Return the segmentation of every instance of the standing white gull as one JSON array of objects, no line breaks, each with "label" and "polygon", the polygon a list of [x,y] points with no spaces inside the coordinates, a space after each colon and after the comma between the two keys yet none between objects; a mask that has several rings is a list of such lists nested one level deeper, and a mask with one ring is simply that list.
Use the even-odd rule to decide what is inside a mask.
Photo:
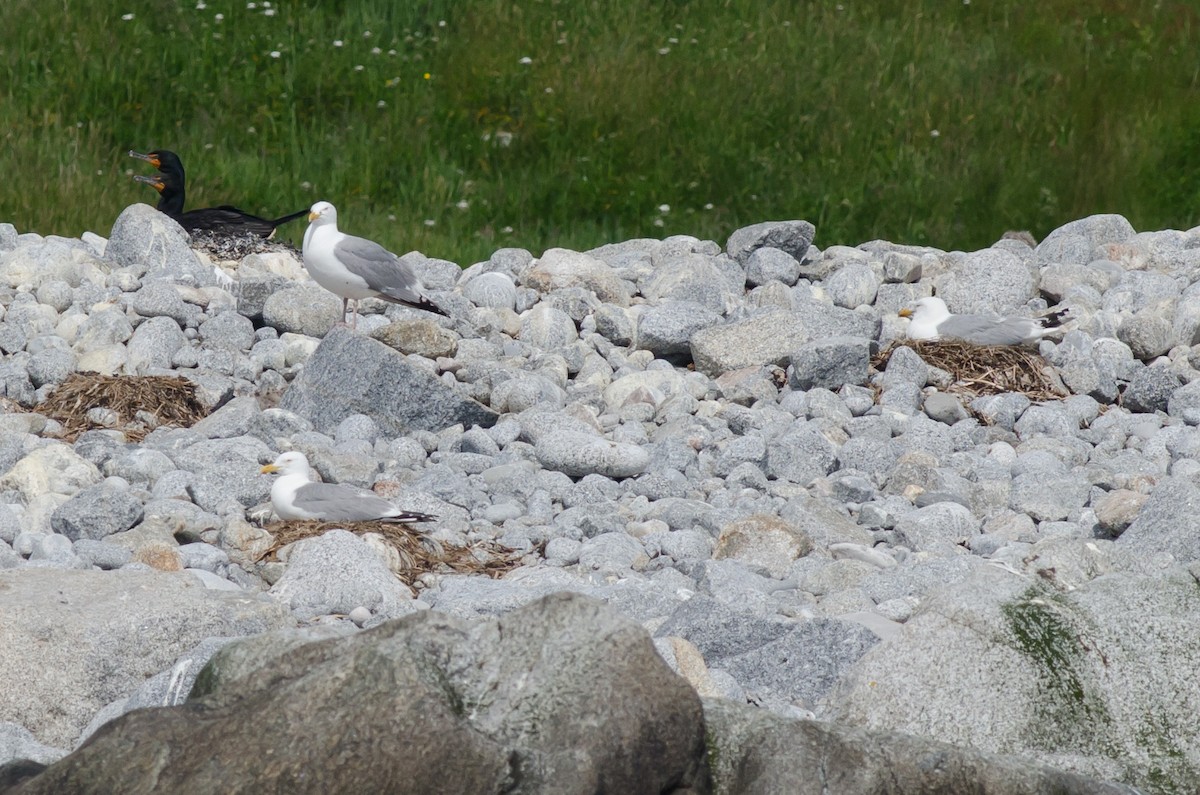
[{"label": "standing white gull", "polygon": [[356,328],[358,314],[358,300],[373,297],[439,314],[447,315],[424,295],[424,288],[413,269],[394,254],[373,241],[340,232],[337,227],[337,211],[330,202],[320,201],[311,206],[308,216],[310,224],[305,233],[302,248],[304,265],[311,276],[319,285],[343,298],[343,323],[349,301],[354,300],[353,324]]},{"label": "standing white gull", "polygon": [[911,318],[907,333],[908,339],[917,340],[956,339],[979,345],[1010,346],[1032,343],[1049,334],[1060,332],[1060,328],[1052,324],[1058,321],[1063,313],[1059,312],[1042,318],[969,314],[954,315],[950,313],[944,301],[937,297],[925,297],[915,302],[916,310],[902,309],[899,315]]},{"label": "standing white gull", "polygon": [[308,460],[303,453],[292,451],[281,454],[272,464],[261,467],[261,473],[281,473],[271,488],[271,500],[275,513],[284,520],[360,521],[417,522],[434,521],[436,516],[398,508],[390,502],[368,491],[344,484],[329,484],[312,481]]}]

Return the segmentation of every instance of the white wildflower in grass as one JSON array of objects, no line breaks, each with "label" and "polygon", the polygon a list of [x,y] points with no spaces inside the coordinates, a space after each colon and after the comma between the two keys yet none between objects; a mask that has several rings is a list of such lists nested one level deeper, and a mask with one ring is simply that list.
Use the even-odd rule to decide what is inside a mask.
[{"label": "white wildflower in grass", "polygon": [[666,204],[662,204],[658,206],[658,211],[662,214],[666,214],[670,212],[670,205]]},{"label": "white wildflower in grass", "polygon": [[501,233],[508,234],[513,234],[513,226],[506,226],[501,229]]},{"label": "white wildflower in grass", "polygon": [[376,107],[381,109],[386,107],[387,104],[385,100],[380,100],[376,103]]},{"label": "white wildflower in grass", "polygon": [[123,15],[122,14],[121,19],[125,21],[129,21],[133,19],[135,15],[132,13],[127,13]]},{"label": "white wildflower in grass", "polygon": [[300,185],[301,189],[305,191],[311,191],[312,187],[312,183],[308,181],[303,181]]},{"label": "white wildflower in grass", "polygon": [[532,57],[526,56],[519,59],[519,64],[524,65],[528,65],[532,63]]},{"label": "white wildflower in grass", "polygon": [[248,10],[252,10],[256,8],[257,4],[254,2],[249,2],[245,5]]},{"label": "white wildflower in grass", "polygon": [[364,39],[370,38],[372,36],[372,32],[369,30],[365,30],[362,35]]},{"label": "white wildflower in grass", "polygon": [[433,219],[425,219],[423,223],[427,227],[433,228],[436,224],[436,221]]},{"label": "white wildflower in grass", "polygon": [[656,227],[664,227],[664,222],[662,218],[655,218],[652,224]]},{"label": "white wildflower in grass", "polygon": [[341,40],[334,40],[332,44],[335,48],[340,48],[343,46],[344,42]]},{"label": "white wildflower in grass", "polygon": [[264,16],[270,17],[276,15],[276,9],[272,8],[267,8],[262,12]]},{"label": "white wildflower in grass", "polygon": [[250,134],[255,134],[257,129],[253,126],[249,126],[247,129],[247,133]]},{"label": "white wildflower in grass", "polygon": [[389,49],[387,52],[388,55],[393,57],[397,55],[397,51],[394,49]]},{"label": "white wildflower in grass", "polygon": [[225,18],[223,13],[216,13],[214,17],[215,21],[219,24]]},{"label": "white wildflower in grass", "polygon": [[506,147],[510,146],[514,138],[514,133],[507,131],[496,131],[495,137],[498,144],[503,147]]},{"label": "white wildflower in grass", "polygon": [[937,129],[932,129],[930,132],[930,136],[933,138],[937,138],[940,137],[940,131]]},{"label": "white wildflower in grass", "polygon": [[712,210],[714,207],[713,203],[709,202],[704,205],[704,209],[707,210]]},{"label": "white wildflower in grass", "polygon": [[469,202],[466,200],[460,200],[455,204],[456,208],[462,211],[469,209]]},{"label": "white wildflower in grass", "polygon": [[445,19],[439,20],[438,25],[439,28],[445,28],[447,24]]},{"label": "white wildflower in grass", "polygon": [[379,47],[373,47],[370,52],[374,55],[379,55],[383,52],[382,51]]},{"label": "white wildflower in grass", "polygon": [[207,7],[206,3],[201,0],[195,6],[196,10],[205,10]]},{"label": "white wildflower in grass", "polygon": [[397,216],[394,214],[389,214],[387,217],[389,221],[393,221],[393,222],[397,220]]},{"label": "white wildflower in grass", "polygon": [[544,89],[544,93],[549,94],[555,93],[552,87],[547,87]]},{"label": "white wildflower in grass", "polygon": [[354,66],[354,71],[359,72],[363,71],[365,67],[363,65],[359,64]]},{"label": "white wildflower in grass", "polygon": [[208,143],[204,144],[204,150],[209,150],[213,149],[215,145],[212,143]]},{"label": "white wildflower in grass", "polygon": [[277,50],[274,50],[269,53],[271,58],[276,59],[281,58],[281,52]]},{"label": "white wildflower in grass", "polygon": [[670,44],[677,44],[679,43],[679,39],[674,37],[670,37],[668,40],[669,45]]},{"label": "white wildflower in grass", "polygon": [[671,51],[669,47],[662,47],[657,50],[658,55],[666,55]]}]

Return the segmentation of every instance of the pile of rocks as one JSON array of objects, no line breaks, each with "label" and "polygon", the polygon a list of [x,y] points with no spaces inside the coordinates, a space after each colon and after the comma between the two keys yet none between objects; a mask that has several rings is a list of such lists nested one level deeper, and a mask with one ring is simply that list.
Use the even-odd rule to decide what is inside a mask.
[{"label": "pile of rocks", "polygon": [[[651,632],[660,655],[704,697],[760,705],[783,721],[818,717],[845,727],[914,734],[987,752],[1030,756],[1059,769],[1169,792],[1200,779],[1200,693],[1191,676],[1200,657],[1193,617],[1200,606],[1200,540],[1193,509],[1200,499],[1200,324],[1200,230],[1138,233],[1120,216],[1094,216],[1061,227],[1035,247],[1011,238],[969,254],[881,242],[816,249],[808,222],[764,223],[736,231],[724,246],[685,236],[611,244],[589,252],[501,250],[472,267],[407,254],[448,319],[368,300],[356,332],[339,326],[340,300],[312,283],[289,252],[264,252],[225,264],[194,253],[175,223],[142,204],[120,216],[109,238],[43,238],[0,225],[1,389],[10,409],[0,422],[0,592],[16,595],[1,632],[0,680],[14,682],[43,667],[55,672],[0,700],[0,756],[52,761],[114,716],[146,704],[176,703],[206,659],[227,639],[297,622],[351,629],[430,609],[457,619],[499,615],[563,590],[594,596]],[[430,535],[456,545],[491,539],[525,554],[525,565],[503,578],[425,574],[414,591],[395,579],[386,550],[372,540],[336,530],[264,563],[270,479],[257,470],[284,449],[303,450],[324,480],[371,487],[406,508],[439,515]],[[1040,347],[1073,395],[1041,405],[1013,392],[964,402],[946,392],[946,375],[902,348],[879,374],[868,367],[873,350],[905,333],[898,309],[936,290],[954,312],[1031,312],[1059,302],[1071,308],[1072,331]],[[186,376],[213,414],[190,428],[157,428],[135,445],[116,428],[89,430],[70,443],[36,407],[70,372]],[[721,701],[704,715],[716,726]]]}]

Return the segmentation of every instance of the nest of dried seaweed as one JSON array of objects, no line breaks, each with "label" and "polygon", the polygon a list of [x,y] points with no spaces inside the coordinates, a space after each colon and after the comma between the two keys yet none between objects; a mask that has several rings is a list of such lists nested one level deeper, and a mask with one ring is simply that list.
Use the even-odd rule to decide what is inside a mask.
[{"label": "nest of dried seaweed", "polygon": [[521,554],[495,542],[479,542],[466,546],[445,544],[432,539],[411,525],[393,522],[371,521],[349,523],[307,520],[303,521],[279,521],[267,525],[266,529],[276,540],[262,557],[273,559],[280,548],[300,540],[321,535],[331,529],[345,529],[358,535],[377,533],[399,554],[398,578],[411,586],[420,575],[427,572],[477,574],[498,578],[521,565]]},{"label": "nest of dried seaweed", "polygon": [[969,398],[1008,392],[1022,393],[1032,401],[1059,399],[1070,395],[1060,378],[1046,360],[1032,350],[1016,346],[984,346],[956,340],[935,341],[924,340],[920,341],[894,341],[874,356],[871,363],[876,370],[884,370],[891,355],[899,347],[909,347],[927,364],[950,373],[954,381],[945,391]]},{"label": "nest of dried seaweed", "polygon": [[[101,427],[113,427],[123,432],[130,440],[139,441],[154,428],[165,425],[188,427],[206,416],[209,412],[195,397],[195,385],[182,377],[172,376],[110,376],[87,372],[72,374],[55,388],[46,400],[36,408],[38,412],[59,422],[64,426],[64,438],[68,441],[74,440],[82,432]],[[88,419],[88,411],[97,407],[111,410],[117,415],[119,424],[115,426],[97,425]]]}]

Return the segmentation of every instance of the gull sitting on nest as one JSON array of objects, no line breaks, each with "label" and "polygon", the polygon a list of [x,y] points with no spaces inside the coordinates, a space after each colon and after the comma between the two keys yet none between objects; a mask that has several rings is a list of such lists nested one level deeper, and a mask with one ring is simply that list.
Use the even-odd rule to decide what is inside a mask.
[{"label": "gull sitting on nest", "polygon": [[1031,344],[1050,334],[1061,333],[1066,330],[1056,325],[1066,312],[1056,312],[1043,317],[1027,317],[971,314],[952,314],[943,300],[937,297],[925,297],[915,302],[916,310],[902,309],[898,314],[911,319],[906,336],[912,340],[956,339],[979,345],[1004,346]]},{"label": "gull sitting on nest", "polygon": [[379,521],[405,523],[434,521],[436,516],[398,508],[390,502],[368,491],[344,484],[328,484],[313,481],[308,461],[303,453],[296,451],[282,453],[272,464],[261,467],[261,473],[280,473],[279,477],[271,487],[271,502],[276,514],[283,520],[360,521]]},{"label": "gull sitting on nest", "polygon": [[356,328],[359,299],[373,297],[443,315],[447,314],[424,296],[424,287],[410,265],[382,246],[372,241],[340,232],[337,227],[337,211],[330,202],[321,201],[312,205],[308,216],[310,224],[304,235],[302,250],[304,266],[315,282],[343,299],[343,324],[349,301],[354,300],[353,324]]}]

